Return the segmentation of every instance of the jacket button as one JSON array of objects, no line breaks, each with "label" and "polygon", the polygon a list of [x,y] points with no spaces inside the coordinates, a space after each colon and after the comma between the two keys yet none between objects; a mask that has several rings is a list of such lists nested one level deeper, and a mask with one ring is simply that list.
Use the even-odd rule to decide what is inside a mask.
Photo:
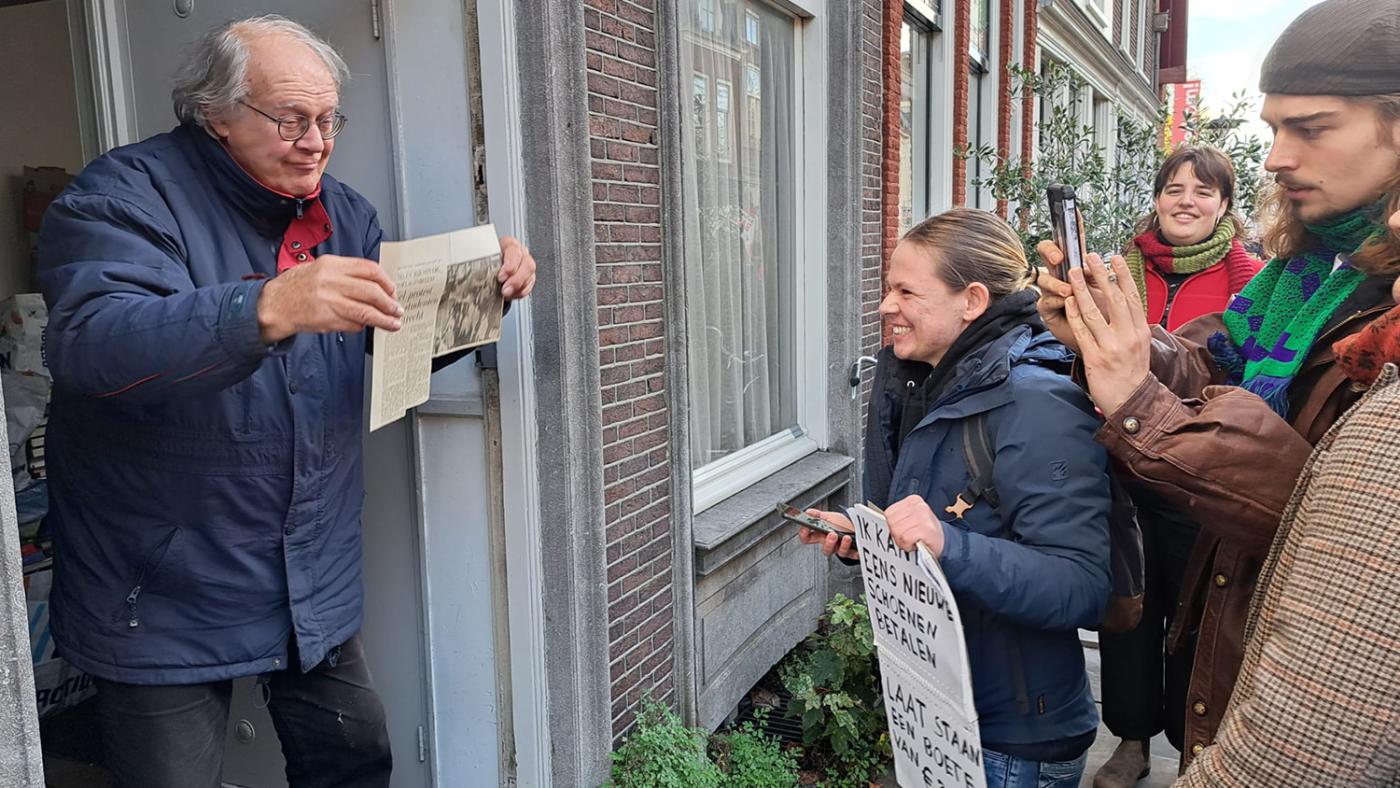
[{"label": "jacket button", "polygon": [[1204,702],[1200,701],[1196,701],[1192,706],[1192,710],[1195,715],[1203,717],[1206,715],[1208,708]]},{"label": "jacket button", "polygon": [[1225,574],[1216,574],[1213,579],[1215,585],[1220,588],[1224,588],[1228,585],[1229,579]]},{"label": "jacket button", "polygon": [[1196,743],[1191,746],[1191,752],[1193,756],[1198,756],[1203,751],[1204,747],[1201,743]]},{"label": "jacket button", "polygon": [[308,258],[307,254],[303,252],[296,254],[296,260],[299,262],[305,262]]},{"label": "jacket button", "polygon": [[291,243],[291,247],[293,250],[297,250],[301,249],[302,245],[300,241],[294,241]]},{"label": "jacket button", "polygon": [[284,527],[284,534],[288,536],[293,535],[296,529],[295,525],[289,524]]},{"label": "jacket button", "polygon": [[1139,432],[1141,425],[1139,420],[1137,417],[1129,416],[1122,421],[1123,430],[1129,434],[1136,434]]},{"label": "jacket button", "polygon": [[296,382],[294,379],[289,381],[288,385],[289,391],[292,395],[293,394],[297,393],[298,387]]}]

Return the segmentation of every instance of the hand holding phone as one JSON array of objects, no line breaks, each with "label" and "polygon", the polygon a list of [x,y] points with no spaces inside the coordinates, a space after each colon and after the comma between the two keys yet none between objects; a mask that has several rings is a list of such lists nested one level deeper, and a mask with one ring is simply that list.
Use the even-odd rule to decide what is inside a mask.
[{"label": "hand holding phone", "polygon": [[1083,268],[1087,255],[1084,238],[1082,214],[1078,210],[1076,193],[1072,186],[1056,184],[1048,187],[1046,191],[1049,207],[1053,239],[1063,256],[1061,263],[1055,267],[1053,274],[1062,281],[1068,281],[1069,268]]},{"label": "hand holding phone", "polygon": [[856,549],[854,531],[843,528],[784,503],[778,503],[777,508],[778,514],[786,520],[809,530],[800,533],[801,541],[808,544],[821,544],[825,555],[838,554],[847,559],[858,559],[858,553]]}]

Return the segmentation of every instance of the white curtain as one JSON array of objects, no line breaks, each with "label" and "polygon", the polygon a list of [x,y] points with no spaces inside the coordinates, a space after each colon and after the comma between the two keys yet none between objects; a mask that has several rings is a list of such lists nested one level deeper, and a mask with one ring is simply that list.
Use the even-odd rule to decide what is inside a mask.
[{"label": "white curtain", "polygon": [[720,2],[715,17],[699,15],[705,0],[687,0],[682,18],[682,71],[687,111],[683,126],[685,241],[684,261],[687,305],[692,467],[699,467],[796,425],[796,321],[794,129],[794,20],[758,2]]}]

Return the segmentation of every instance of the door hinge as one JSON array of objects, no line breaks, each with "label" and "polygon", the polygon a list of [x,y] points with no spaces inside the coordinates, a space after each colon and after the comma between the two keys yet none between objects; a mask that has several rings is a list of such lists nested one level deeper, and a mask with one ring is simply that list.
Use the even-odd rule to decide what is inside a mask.
[{"label": "door hinge", "polygon": [[381,40],[382,36],[381,15],[381,0],[371,0],[370,4],[371,14],[372,35],[375,40]]},{"label": "door hinge", "polygon": [[417,729],[418,755],[418,762],[422,763],[427,761],[427,746],[426,735],[424,726],[420,725]]}]

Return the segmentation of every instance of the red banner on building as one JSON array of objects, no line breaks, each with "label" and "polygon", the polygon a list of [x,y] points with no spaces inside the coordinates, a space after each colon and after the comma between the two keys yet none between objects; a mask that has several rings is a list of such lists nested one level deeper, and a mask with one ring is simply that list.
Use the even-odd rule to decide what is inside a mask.
[{"label": "red banner on building", "polygon": [[1169,153],[1185,139],[1185,126],[1187,110],[1196,106],[1200,93],[1200,80],[1191,80],[1186,82],[1163,85],[1163,92],[1168,111],[1162,137],[1162,145],[1164,150]]}]

